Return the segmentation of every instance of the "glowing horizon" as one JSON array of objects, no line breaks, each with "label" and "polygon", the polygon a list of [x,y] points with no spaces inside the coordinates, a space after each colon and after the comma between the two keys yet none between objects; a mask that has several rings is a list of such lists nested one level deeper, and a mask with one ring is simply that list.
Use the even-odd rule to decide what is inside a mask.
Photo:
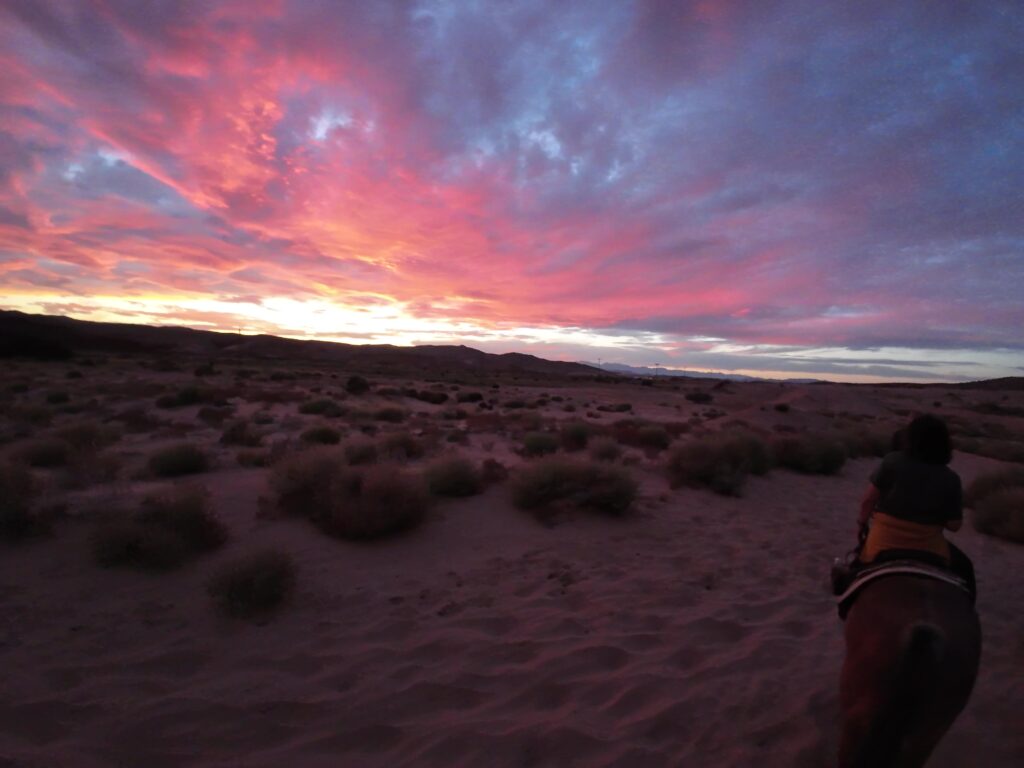
[{"label": "glowing horizon", "polygon": [[557,5],[534,0],[471,6],[435,0],[330,5],[296,0],[148,4],[82,1],[5,4],[0,27],[0,308],[99,319],[371,343],[462,343],[489,351],[525,351],[542,357],[766,376],[861,381],[949,381],[1019,375],[1024,371],[1024,216],[1024,52],[1024,13],[1011,4],[864,3],[845,10],[797,0],[767,6],[736,0]]}]

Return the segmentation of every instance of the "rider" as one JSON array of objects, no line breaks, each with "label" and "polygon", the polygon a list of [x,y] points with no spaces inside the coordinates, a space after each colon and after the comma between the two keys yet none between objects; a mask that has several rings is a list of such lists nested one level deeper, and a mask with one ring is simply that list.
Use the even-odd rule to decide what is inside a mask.
[{"label": "rider", "polygon": [[968,581],[973,590],[973,568],[967,556],[945,539],[944,531],[958,532],[962,525],[962,487],[959,475],[947,466],[952,458],[952,442],[945,421],[933,415],[922,415],[913,419],[901,436],[894,440],[896,450],[886,455],[871,477],[871,481],[862,501],[858,521],[861,531],[871,524],[858,557],[861,565],[880,560],[908,558],[926,560],[949,567]]}]

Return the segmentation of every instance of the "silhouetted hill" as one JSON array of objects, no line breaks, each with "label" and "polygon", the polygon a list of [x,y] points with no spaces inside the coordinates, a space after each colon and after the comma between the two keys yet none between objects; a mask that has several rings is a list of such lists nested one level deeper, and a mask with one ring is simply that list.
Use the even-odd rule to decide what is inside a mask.
[{"label": "silhouetted hill", "polygon": [[345,368],[357,368],[382,373],[418,372],[425,376],[463,371],[485,374],[528,374],[550,376],[601,376],[601,371],[583,364],[548,360],[521,353],[492,354],[464,346],[429,345],[409,347],[386,345],[354,345],[341,343],[291,339],[266,335],[248,336],[178,327],[165,327],[83,321],[64,317],[32,315],[14,311],[0,311],[0,357],[20,357],[36,359],[67,359],[77,354],[103,353],[243,361],[287,361],[332,364]]}]

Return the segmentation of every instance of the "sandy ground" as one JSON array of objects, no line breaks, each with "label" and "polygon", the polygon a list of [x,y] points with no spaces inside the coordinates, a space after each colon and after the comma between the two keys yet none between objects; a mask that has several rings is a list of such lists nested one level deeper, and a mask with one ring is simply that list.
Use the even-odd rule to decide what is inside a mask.
[{"label": "sandy ground", "polygon": [[[850,461],[836,477],[807,477],[780,470],[749,480],[742,499],[691,489],[670,490],[657,462],[636,456],[631,463],[643,486],[635,515],[621,520],[575,516],[548,528],[513,508],[503,484],[469,500],[441,502],[423,527],[397,539],[366,545],[331,540],[301,521],[260,516],[258,498],[266,492],[266,471],[223,464],[202,478],[233,537],[227,548],[168,574],[98,569],[90,555],[88,509],[144,494],[159,483],[135,477],[65,495],[70,517],[52,538],[0,549],[0,767],[183,766],[829,766],[835,762],[842,628],[825,585],[830,561],[851,546],[857,503],[875,460]],[[977,563],[984,650],[974,696],[929,763],[939,768],[975,765],[997,768],[1024,765],[1024,618],[1020,577],[1024,547],[978,535],[969,525],[953,538]],[[293,554],[299,565],[297,592],[282,613],[260,626],[218,616],[204,592],[208,578],[226,559],[271,543]],[[919,393],[887,392],[884,407],[871,389],[753,386],[715,399],[730,419],[756,424],[784,416],[761,404],[793,403],[787,418],[814,427],[831,408],[877,413],[920,400]],[[673,392],[576,391],[576,402],[632,400],[646,417],[685,419],[702,411]],[[1001,462],[959,453],[953,465],[966,481]],[[129,465],[159,439],[127,435],[118,448]],[[485,449],[478,435],[461,451],[518,460],[501,444]]]}]

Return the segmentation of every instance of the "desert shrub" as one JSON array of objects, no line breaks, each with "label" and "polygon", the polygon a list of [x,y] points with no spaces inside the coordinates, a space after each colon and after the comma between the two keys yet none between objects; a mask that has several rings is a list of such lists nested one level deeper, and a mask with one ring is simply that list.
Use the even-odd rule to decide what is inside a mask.
[{"label": "desert shrub", "polygon": [[478,392],[460,392],[456,397],[456,402],[461,404],[464,403],[468,403],[481,402],[483,399],[483,395]]},{"label": "desert shrub", "polygon": [[194,370],[194,376],[201,377],[216,375],[218,372],[212,362],[209,362],[198,365]]},{"label": "desert shrub", "polygon": [[263,426],[271,424],[275,421],[273,414],[261,411],[254,414],[252,418],[253,423],[257,425]]},{"label": "desert shrub", "polygon": [[650,450],[659,451],[668,448],[671,442],[671,436],[664,427],[656,425],[646,425],[640,427],[636,433],[636,440],[639,447]]},{"label": "desert shrub", "polygon": [[881,427],[879,428],[851,428],[838,433],[835,437],[843,444],[848,457],[852,459],[866,457],[883,457],[892,450],[892,429]]},{"label": "desert shrub", "polygon": [[186,443],[182,443],[159,450],[150,457],[148,464],[150,470],[159,477],[175,477],[204,472],[209,468],[210,462],[206,453],[200,448],[194,445]]},{"label": "desert shrub", "polygon": [[66,378],[70,380],[75,380],[82,379],[83,375],[80,371],[76,370],[69,370],[66,374]]},{"label": "desert shrub", "polygon": [[262,468],[270,466],[272,462],[272,456],[270,452],[265,450],[241,450],[236,455],[236,460],[240,466],[248,468]]},{"label": "desert shrub", "polygon": [[341,436],[340,431],[328,426],[318,426],[305,430],[301,435],[301,439],[305,442],[327,445],[335,445],[340,442]]},{"label": "desert shrub", "polygon": [[58,391],[48,393],[45,399],[47,403],[52,405],[65,404],[71,400],[68,392]]},{"label": "desert shrub", "polygon": [[632,405],[629,403],[621,403],[617,404],[601,405],[597,406],[597,411],[603,412],[618,413],[627,412],[632,410]]},{"label": "desert shrub", "polygon": [[16,458],[32,467],[41,468],[48,468],[61,467],[68,464],[72,456],[72,446],[64,440],[52,438],[42,438],[30,442],[18,448],[15,454]]},{"label": "desert shrub", "polygon": [[158,408],[170,409],[195,405],[199,404],[202,400],[202,394],[198,388],[194,386],[188,386],[177,391],[177,392],[160,396],[155,403]]},{"label": "desert shrub", "polygon": [[559,432],[559,437],[562,448],[568,451],[577,451],[585,449],[591,436],[593,429],[588,423],[579,421],[572,421],[562,425]]},{"label": "desert shrub", "polygon": [[220,438],[219,442],[224,445],[228,445],[250,447],[256,447],[260,445],[263,439],[263,435],[259,432],[253,429],[252,425],[245,419],[237,419],[230,423],[224,430]]},{"label": "desert shrub", "polygon": [[280,510],[305,517],[330,535],[348,539],[369,539],[387,536],[412,528],[424,519],[428,500],[422,478],[385,466],[362,468],[349,467],[339,452],[327,449],[302,453],[278,464],[271,475],[271,487]]},{"label": "desert shrub", "polygon": [[234,412],[234,408],[230,406],[202,406],[197,413],[197,418],[207,424],[214,426],[221,426]]},{"label": "desert shrub", "polygon": [[845,448],[842,443],[833,438],[821,435],[802,435],[775,439],[772,445],[772,451],[775,462],[780,466],[805,474],[833,475],[843,467],[847,457]]},{"label": "desert shrub", "polygon": [[384,456],[390,460],[405,461],[421,458],[425,453],[425,448],[422,442],[412,435],[404,432],[398,432],[384,436],[380,443],[380,449]]},{"label": "desert shrub", "polygon": [[523,437],[522,452],[523,456],[532,457],[541,456],[553,453],[557,451],[559,446],[559,440],[558,436],[552,433],[544,432],[530,432]]},{"label": "desert shrub", "polygon": [[341,416],[345,413],[345,409],[335,401],[331,399],[326,398],[309,401],[300,405],[298,409],[299,413],[309,415],[319,415],[327,417],[337,417]]},{"label": "desert shrub", "polygon": [[90,422],[82,422],[67,426],[55,431],[55,436],[69,444],[72,448],[78,451],[95,451],[117,442],[121,437],[120,430],[111,425],[102,425]]},{"label": "desert shrub", "polygon": [[449,398],[448,393],[430,390],[421,390],[417,391],[406,392],[407,395],[423,402],[438,405],[447,402]]},{"label": "desert shrub", "polygon": [[526,407],[525,401],[519,400],[511,400],[504,403],[503,407],[510,409],[521,409]]},{"label": "desert shrub", "polygon": [[407,418],[407,412],[400,408],[392,406],[388,406],[376,410],[373,414],[373,418],[378,421],[382,421],[392,423],[401,423]]},{"label": "desert shrub", "polygon": [[507,467],[499,461],[493,458],[487,458],[482,462],[481,469],[481,478],[484,484],[488,486],[504,481],[508,478],[509,472]]},{"label": "desert shrub", "polygon": [[629,511],[637,492],[638,484],[625,470],[595,463],[575,461],[552,457],[524,467],[513,480],[512,495],[514,504],[521,509],[531,511],[540,516],[548,516],[557,506],[566,506],[613,515],[621,515]]},{"label": "desert shrub", "polygon": [[0,466],[0,539],[15,539],[31,534],[39,528],[39,518],[32,512],[32,496],[34,485],[31,473],[23,467],[4,461]]},{"label": "desert shrub", "polygon": [[483,488],[483,479],[480,472],[473,463],[463,457],[450,457],[437,460],[428,467],[425,474],[427,485],[431,493],[437,496],[464,497],[475,495],[481,492]]},{"label": "desert shrub", "polygon": [[370,387],[369,383],[364,377],[357,375],[352,375],[346,380],[345,388],[348,393],[354,395],[362,395],[369,391]]},{"label": "desert shrub", "polygon": [[208,592],[218,609],[230,617],[248,619],[267,616],[277,610],[288,598],[294,589],[296,570],[292,557],[279,550],[266,550],[237,558],[224,565],[208,583]]},{"label": "desert shrub", "polygon": [[710,393],[697,391],[699,392],[689,392],[684,396],[687,400],[696,404],[707,404],[713,402],[713,395]]},{"label": "desert shrub", "polygon": [[667,461],[667,468],[672,486],[706,487],[719,494],[736,496],[740,494],[745,479],[748,474],[763,474],[771,467],[771,460],[767,445],[757,436],[750,434],[719,434],[680,445],[671,452]]},{"label": "desert shrub", "polygon": [[99,525],[93,534],[92,543],[93,554],[98,564],[104,567],[116,567],[123,566],[157,570],[165,570],[179,566],[188,559],[188,549],[184,540],[172,531],[158,525],[147,524],[125,517],[109,520]]},{"label": "desert shrub", "polygon": [[958,438],[955,443],[957,449],[964,452],[1008,462],[1019,463],[1024,463],[1024,443],[1011,440],[981,439],[972,438]]},{"label": "desert shrub", "polygon": [[773,407],[776,412],[783,413],[788,413],[792,407],[787,403],[776,403]]},{"label": "desert shrub", "polygon": [[138,520],[142,524],[160,527],[178,536],[185,543],[187,553],[197,553],[209,551],[219,548],[227,541],[228,535],[226,527],[212,511],[209,494],[205,488],[197,486],[174,487],[143,500]]},{"label": "desert shrub", "polygon": [[141,406],[134,406],[116,414],[111,419],[123,423],[125,431],[133,433],[139,433],[153,431],[164,425],[165,422],[156,417],[145,408]]},{"label": "desert shrub", "polygon": [[622,449],[616,440],[610,437],[599,437],[592,441],[590,445],[589,455],[592,460],[609,462],[617,460],[622,454]]},{"label": "desert shrub", "polygon": [[347,464],[351,466],[370,464],[375,463],[378,459],[378,449],[376,444],[371,441],[365,440],[345,445],[344,454]]},{"label": "desert shrub", "polygon": [[1009,489],[1024,488],[1024,468],[1013,467],[980,474],[969,484],[964,496],[964,505],[971,507],[975,507],[988,496]]},{"label": "desert shrub", "polygon": [[974,511],[971,517],[974,528],[979,532],[1024,544],[1024,485],[1020,486],[1001,488],[986,495],[975,503]]}]

